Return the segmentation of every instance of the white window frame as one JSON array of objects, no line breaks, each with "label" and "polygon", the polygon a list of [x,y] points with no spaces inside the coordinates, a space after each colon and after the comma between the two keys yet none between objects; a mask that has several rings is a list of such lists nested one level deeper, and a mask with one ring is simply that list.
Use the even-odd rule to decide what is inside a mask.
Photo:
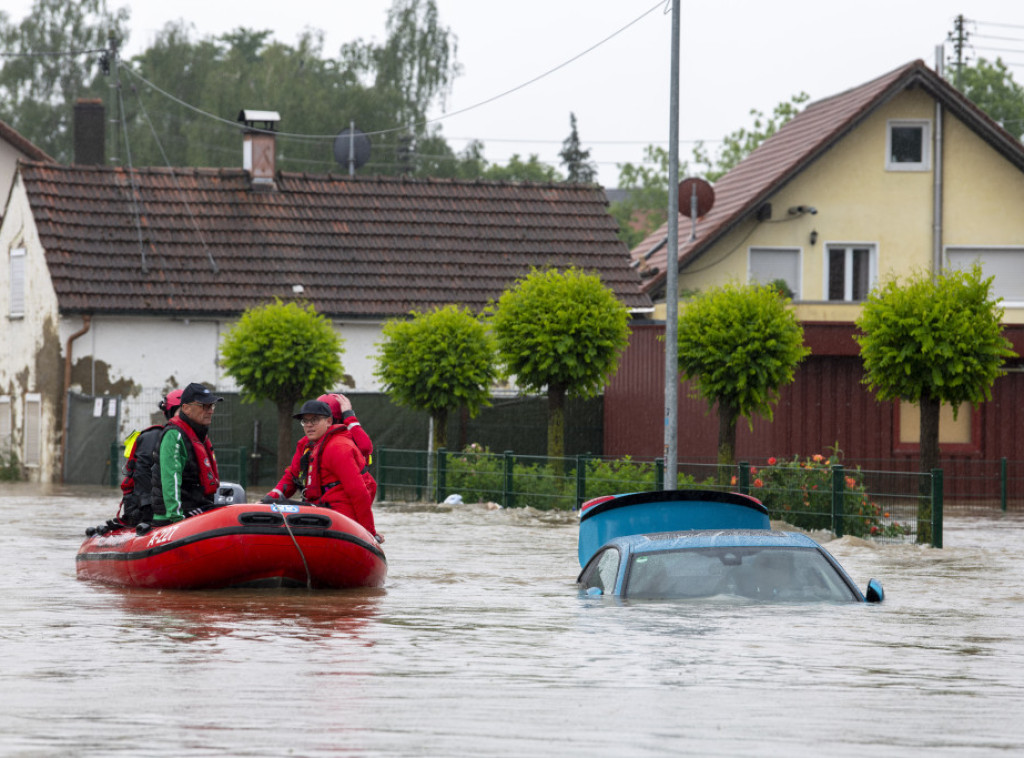
[{"label": "white window frame", "polygon": [[11,248],[9,265],[10,279],[10,304],[9,317],[14,318],[23,318],[25,314],[26,296],[26,268],[27,256],[25,248]]},{"label": "white window frame", "polygon": [[42,397],[40,393],[25,393],[25,413],[23,427],[24,457],[24,466],[34,468],[41,466],[42,436]]},{"label": "white window frame", "polygon": [[[877,245],[873,243],[826,243],[823,247],[823,299],[828,302],[835,303],[846,303],[863,302],[877,283],[877,270],[878,252]],[[854,299],[853,294],[853,249],[868,249],[868,283],[864,298]],[[832,251],[840,249],[844,250],[844,291],[843,298],[834,300],[829,297],[831,255]]]},{"label": "white window frame", "polygon": [[[931,156],[932,152],[931,139],[931,121],[926,119],[889,119],[886,125],[886,142],[885,167],[887,171],[900,171],[919,172],[931,170]],[[922,136],[922,151],[921,160],[917,162],[896,162],[892,160],[893,140],[893,128],[921,128]]]},{"label": "white window frame", "polygon": [[[759,282],[764,285],[778,278],[785,280],[793,292],[793,301],[801,300],[802,284],[802,249],[798,247],[780,247],[758,246],[748,248],[747,283]],[[794,273],[796,281],[791,282],[787,276],[774,275],[767,281],[762,281],[754,278],[754,259],[758,254],[773,255],[792,255],[795,259],[795,266]]]}]

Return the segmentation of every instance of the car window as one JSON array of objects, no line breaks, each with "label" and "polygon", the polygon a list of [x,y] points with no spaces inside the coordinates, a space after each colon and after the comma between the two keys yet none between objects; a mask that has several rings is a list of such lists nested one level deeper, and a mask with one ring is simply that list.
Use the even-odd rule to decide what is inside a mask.
[{"label": "car window", "polygon": [[606,548],[591,559],[581,575],[579,582],[581,589],[585,590],[595,587],[600,589],[603,593],[608,594],[614,591],[620,558],[618,550],[614,548]]},{"label": "car window", "polygon": [[802,602],[813,601],[842,602],[855,600],[856,596],[825,556],[813,548],[773,547],[714,547],[643,553],[634,555],[631,559],[623,594],[636,598],[705,598],[719,595],[780,602]]}]

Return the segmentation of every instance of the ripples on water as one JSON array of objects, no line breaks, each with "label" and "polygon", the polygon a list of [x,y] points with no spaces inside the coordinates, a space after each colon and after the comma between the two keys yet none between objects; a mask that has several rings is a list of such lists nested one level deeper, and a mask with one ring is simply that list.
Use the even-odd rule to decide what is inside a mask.
[{"label": "ripples on water", "polygon": [[1024,571],[1017,553],[1024,517],[947,520],[944,550],[841,539],[827,545],[862,587],[872,575],[883,581],[887,597],[883,605],[789,606],[634,604],[576,596],[576,522],[573,515],[494,510],[481,506],[376,506],[377,522],[386,539],[390,575],[383,590],[311,593],[301,590],[190,592],[129,591],[76,581],[73,558],[84,528],[112,515],[113,490],[59,490],[41,497],[19,483],[0,493],[8,528],[0,539],[0,567],[5,578],[0,614],[0,755],[8,756],[637,755],[920,755],[926,750],[951,755],[1014,754],[1024,749],[1024,642]]}]

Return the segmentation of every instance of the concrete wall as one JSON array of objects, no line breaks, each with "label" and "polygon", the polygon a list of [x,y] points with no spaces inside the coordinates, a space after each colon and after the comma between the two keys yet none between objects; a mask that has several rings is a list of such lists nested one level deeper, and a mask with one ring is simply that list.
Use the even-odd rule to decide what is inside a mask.
[{"label": "concrete wall", "polygon": [[[59,478],[63,409],[61,400],[63,380],[57,302],[36,230],[21,182],[16,180],[0,230],[0,372],[0,394],[10,397],[12,416],[12,446],[21,462],[26,461],[26,395],[41,395],[41,445],[38,462],[26,468],[25,473],[29,481],[44,482]],[[11,316],[11,250],[25,248],[24,314]]]}]

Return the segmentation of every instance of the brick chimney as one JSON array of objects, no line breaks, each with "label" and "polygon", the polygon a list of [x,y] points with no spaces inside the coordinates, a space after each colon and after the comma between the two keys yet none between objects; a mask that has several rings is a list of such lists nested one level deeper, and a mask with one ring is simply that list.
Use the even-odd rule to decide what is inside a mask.
[{"label": "brick chimney", "polygon": [[274,179],[276,168],[276,141],[273,133],[275,126],[280,120],[280,116],[276,111],[241,110],[237,120],[244,125],[243,136],[243,169],[250,173],[252,190],[271,190],[275,188]]},{"label": "brick chimney", "polygon": [[99,99],[89,99],[79,98],[74,105],[73,134],[74,163],[80,165],[105,165],[105,112],[103,101]]}]

